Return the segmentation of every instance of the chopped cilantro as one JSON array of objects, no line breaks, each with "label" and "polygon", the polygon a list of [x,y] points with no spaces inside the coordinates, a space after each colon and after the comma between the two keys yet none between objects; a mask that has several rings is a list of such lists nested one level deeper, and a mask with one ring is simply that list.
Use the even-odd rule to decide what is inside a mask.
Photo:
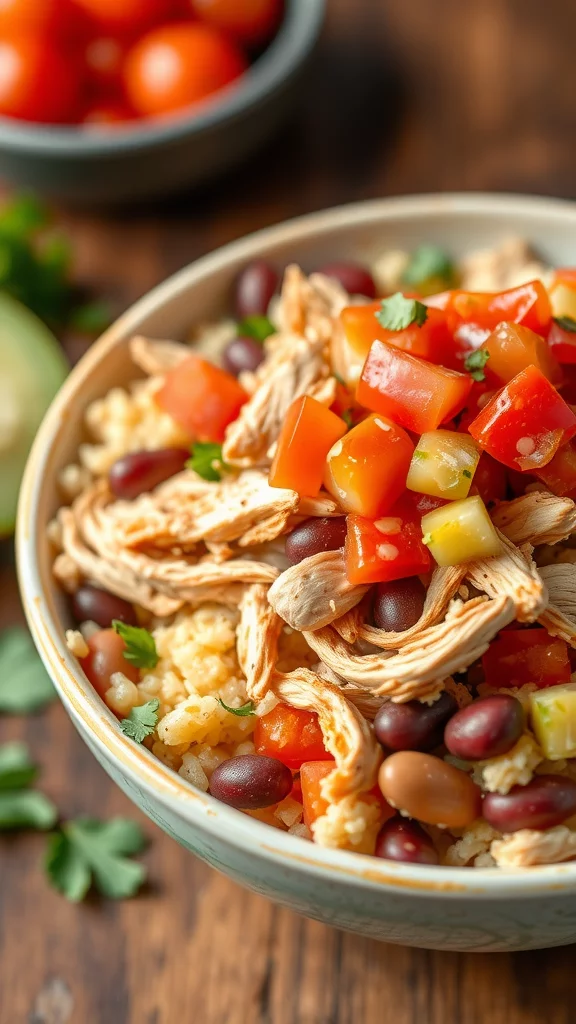
[{"label": "chopped cilantro", "polygon": [[55,690],[27,631],[19,626],[0,632],[0,712],[15,714],[27,714],[39,710],[56,698]]},{"label": "chopped cilantro", "polygon": [[570,316],[562,316],[558,317],[554,317],[554,322],[563,329],[571,333],[576,333],[576,320]]},{"label": "chopped cilantro", "polygon": [[144,628],[131,626],[118,620],[113,620],[112,625],[116,633],[124,640],[125,648],[123,655],[127,661],[140,668],[154,668],[159,661],[154,638],[150,632]]},{"label": "chopped cilantro", "polygon": [[142,743],[145,738],[153,733],[158,720],[159,698],[153,698],[143,705],[132,708],[128,717],[121,721],[120,727],[124,734],[138,743]]},{"label": "chopped cilantro", "polygon": [[413,458],[417,461],[423,461],[429,457],[429,453],[422,450],[416,449],[413,454]]},{"label": "chopped cilantro", "polygon": [[11,742],[0,747],[0,791],[24,788],[32,783],[36,778],[38,771],[37,767],[30,759],[27,747],[21,742]]},{"label": "chopped cilantro", "polygon": [[217,698],[220,705],[228,712],[238,717],[244,717],[254,715],[255,711],[254,712],[255,705],[253,701],[249,701],[245,704],[238,708],[233,708],[226,705],[221,698]]},{"label": "chopped cilantro", "polygon": [[469,470],[465,469],[462,471],[462,475],[467,478],[470,479],[472,478],[472,474]]},{"label": "chopped cilantro", "polygon": [[379,323],[387,330],[398,331],[404,330],[413,323],[422,326],[426,321],[428,313],[427,307],[417,300],[405,297],[400,291],[381,301],[381,308],[375,315]]},{"label": "chopped cilantro", "polygon": [[58,817],[57,811],[53,803],[41,793],[27,788],[35,779],[37,774],[37,767],[31,760],[26,746],[18,742],[12,742],[0,747],[0,831],[29,828],[39,830],[52,828]]},{"label": "chopped cilantro", "polygon": [[194,471],[205,480],[212,482],[217,482],[221,480],[221,470],[227,468],[222,459],[222,445],[217,443],[207,442],[198,442],[193,445],[191,457],[186,463],[186,467]]},{"label": "chopped cilantro", "polygon": [[473,379],[478,382],[485,380],[484,368],[489,358],[489,354],[487,350],[481,348],[469,353],[464,362],[465,369],[469,372]]},{"label": "chopped cilantro", "polygon": [[102,895],[116,900],[133,896],[144,881],[146,874],[144,866],[130,859],[132,855],[141,852],[145,844],[145,838],[140,828],[136,823],[124,818],[114,818],[107,822],[89,818],[80,818],[65,823],[50,838],[45,864],[46,872],[50,883],[70,901],[77,902],[85,897],[92,883]]},{"label": "chopped cilantro", "polygon": [[259,342],[263,342],[271,335],[276,333],[277,329],[267,316],[254,314],[246,317],[237,324],[238,337],[249,337]]},{"label": "chopped cilantro", "polygon": [[430,295],[432,291],[439,291],[453,286],[456,279],[455,267],[449,257],[440,247],[430,244],[425,244],[418,247],[414,252],[402,276],[402,282],[410,287],[417,288],[424,286],[426,293]]}]

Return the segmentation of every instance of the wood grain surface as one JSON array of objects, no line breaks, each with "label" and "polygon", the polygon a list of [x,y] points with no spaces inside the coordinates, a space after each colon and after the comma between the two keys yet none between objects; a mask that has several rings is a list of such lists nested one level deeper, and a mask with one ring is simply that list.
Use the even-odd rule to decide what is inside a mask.
[{"label": "wood grain surface", "polygon": [[[576,5],[570,0],[330,0],[325,34],[302,111],[251,164],[196,194],[158,205],[103,214],[60,211],[76,242],[78,276],[123,308],[165,276],[205,252],[249,231],[300,213],[364,197],[406,192],[458,189],[515,190],[569,196],[574,195]],[[195,859],[143,818],[151,843],[146,859],[150,874],[149,890],[133,902],[69,905],[46,886],[40,865],[44,840],[31,835],[0,841],[0,1024],[419,1024],[572,1024],[576,1019],[573,971],[575,947],[511,955],[468,955],[411,950],[362,939],[310,922],[244,891]],[[141,817],[98,767],[58,704],[41,717],[0,720],[0,741],[25,737],[43,768],[42,784],[66,815],[123,813]],[[1,621],[17,621],[20,615],[9,545],[0,554]]]}]

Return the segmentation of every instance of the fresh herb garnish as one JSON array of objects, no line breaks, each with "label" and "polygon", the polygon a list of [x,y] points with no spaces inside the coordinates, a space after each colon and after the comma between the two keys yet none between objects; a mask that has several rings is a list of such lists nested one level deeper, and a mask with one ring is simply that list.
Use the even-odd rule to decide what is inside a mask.
[{"label": "fresh herb garnish", "polygon": [[405,297],[400,291],[382,301],[380,310],[375,313],[377,320],[385,329],[395,331],[404,330],[414,322],[420,327],[426,322],[428,311],[426,306],[417,300]]},{"label": "fresh herb garnish", "polygon": [[221,698],[217,698],[219,704],[228,712],[238,717],[243,717],[250,716],[255,714],[255,706],[254,702],[250,700],[245,704],[238,708],[232,708],[225,704]]},{"label": "fresh herb garnish", "polygon": [[[402,283],[415,288],[428,285],[436,291],[451,287],[455,283],[456,275],[454,265],[446,253],[436,245],[425,244],[418,247],[414,252],[402,276]],[[425,293],[430,294],[428,286]]]},{"label": "fresh herb garnish", "polygon": [[121,721],[120,727],[124,734],[138,743],[142,743],[145,738],[153,733],[158,720],[158,711],[160,703],[158,698],[153,698],[143,705],[132,708],[128,717]]},{"label": "fresh herb garnish", "polygon": [[221,480],[221,470],[227,468],[222,458],[222,445],[217,443],[207,442],[197,442],[193,445],[191,457],[186,463],[186,467],[194,471],[205,480],[212,482],[217,482]]},{"label": "fresh herb garnish", "polygon": [[481,348],[469,353],[464,362],[464,367],[475,381],[480,382],[485,379],[484,368],[489,359],[489,352]]},{"label": "fresh herb garnish", "polygon": [[352,429],[353,423],[352,414],[350,409],[346,409],[341,413],[341,417],[345,423],[348,429]]},{"label": "fresh herb garnish", "polygon": [[255,314],[246,317],[237,324],[237,332],[239,337],[249,337],[257,341],[262,343],[271,335],[277,333],[277,329],[267,316]]},{"label": "fresh herb garnish", "polygon": [[554,317],[554,322],[563,329],[571,333],[576,333],[576,320],[570,316],[566,316]]},{"label": "fresh herb garnish", "polygon": [[469,470],[465,469],[462,471],[462,475],[467,478],[470,479],[472,478],[472,474]]},{"label": "fresh herb garnish", "polygon": [[39,710],[56,698],[55,690],[27,631],[19,626],[0,632],[0,712],[12,714],[27,714]]},{"label": "fresh herb garnish", "polygon": [[413,453],[413,458],[417,461],[423,461],[429,457],[429,453],[422,450],[416,449]]},{"label": "fresh herb garnish", "polygon": [[153,635],[147,629],[132,626],[118,620],[112,620],[112,626],[116,633],[124,640],[125,646],[123,657],[129,662],[140,668],[146,668],[151,669],[155,668],[158,662],[158,655]]},{"label": "fresh herb garnish", "polygon": [[37,767],[31,760],[26,746],[18,741],[0,747],[0,831],[26,828],[40,830],[52,828],[58,817],[56,808],[52,802],[41,793],[28,788],[37,776]]},{"label": "fresh herb garnish", "polygon": [[69,326],[82,334],[99,334],[109,325],[112,318],[111,312],[108,304],[102,301],[95,301],[84,304],[73,309],[69,319]]},{"label": "fresh herb garnish", "polygon": [[65,823],[50,838],[45,867],[50,883],[69,900],[77,902],[85,897],[92,883],[102,895],[116,900],[133,896],[145,879],[146,871],[143,865],[132,860],[131,856],[140,852],[145,847],[145,838],[139,826],[128,819],[118,818],[105,822],[89,818],[80,818]]}]

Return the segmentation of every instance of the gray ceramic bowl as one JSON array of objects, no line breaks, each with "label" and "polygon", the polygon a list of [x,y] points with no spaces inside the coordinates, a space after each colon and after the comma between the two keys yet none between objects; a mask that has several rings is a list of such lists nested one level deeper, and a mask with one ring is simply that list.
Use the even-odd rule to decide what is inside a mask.
[{"label": "gray ceramic bowl", "polygon": [[21,490],[17,541],[19,569],[24,606],[37,645],[72,720],[103,767],[137,805],[173,838],[210,864],[250,888],[311,917],[369,936],[392,942],[444,949],[496,951],[552,946],[576,941],[576,862],[521,870],[443,868],[394,863],[339,850],[325,849],[265,825],[201,793],[145,750],[125,737],[67,649],[63,638],[69,612],[51,574],[51,555],[45,529],[59,502],[56,483],[57,471],[74,458],[86,405],[115,385],[135,376],[128,354],[128,339],[136,332],[158,337],[184,337],[191,324],[222,315],[235,276],[244,262],[261,256],[281,266],[296,259],[309,269],[339,257],[369,261],[386,248],[409,248],[422,241],[440,244],[457,256],[516,234],[531,240],[545,259],[560,266],[576,263],[576,204],[520,197],[469,194],[415,197],[370,202],[315,214],[258,233],[214,252],[181,271],[136,304],[94,346],[73,371],[44,419],[32,451]]},{"label": "gray ceramic bowl", "polygon": [[73,202],[92,203],[116,203],[163,195],[192,186],[232,167],[259,145],[288,113],[296,99],[323,20],[325,0],[287,0],[284,20],[273,42],[239,82],[218,94],[198,112],[169,120],[107,132],[86,131],[72,127],[43,127],[0,118],[0,178]]}]

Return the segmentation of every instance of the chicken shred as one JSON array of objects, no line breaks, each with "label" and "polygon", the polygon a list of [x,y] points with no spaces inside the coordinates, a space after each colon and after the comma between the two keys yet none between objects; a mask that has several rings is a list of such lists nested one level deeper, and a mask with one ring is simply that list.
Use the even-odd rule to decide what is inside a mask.
[{"label": "chicken shred", "polygon": [[367,591],[369,587],[352,585],[347,581],[342,550],[322,551],[305,559],[287,569],[270,589],[268,598],[276,613],[292,628],[300,631],[320,629],[338,618],[359,602]]}]

